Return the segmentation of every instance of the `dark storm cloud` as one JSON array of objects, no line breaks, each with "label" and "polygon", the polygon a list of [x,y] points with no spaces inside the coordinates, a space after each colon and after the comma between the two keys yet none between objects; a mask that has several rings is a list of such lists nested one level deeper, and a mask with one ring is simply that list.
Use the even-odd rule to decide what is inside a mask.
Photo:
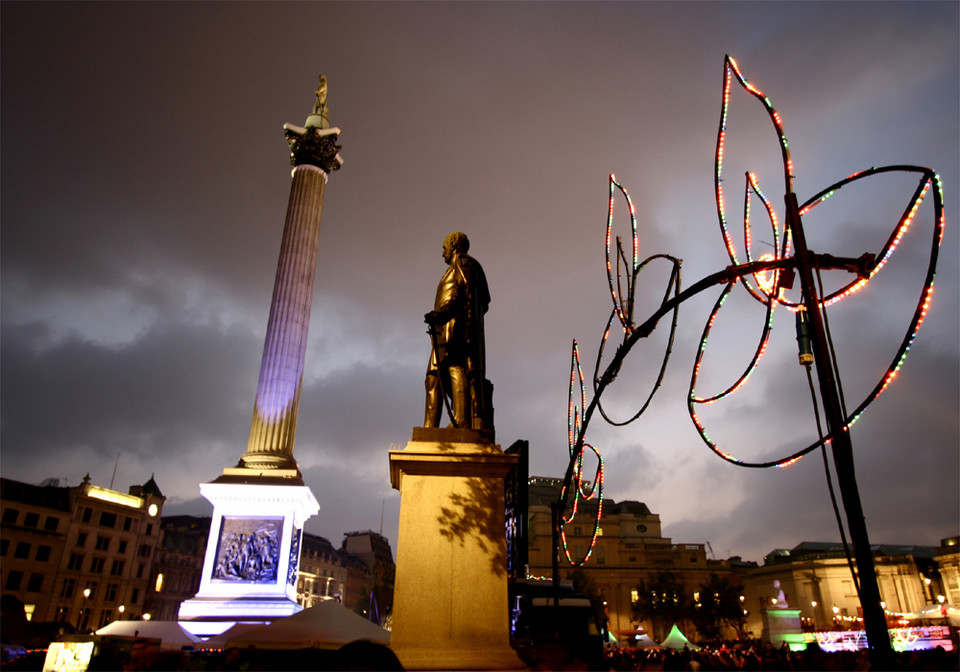
[{"label": "dark storm cloud", "polygon": [[[73,466],[83,458],[102,468],[119,452],[130,458],[147,461],[151,458],[184,455],[202,462],[210,458],[210,451],[224,458],[224,442],[245,440],[243,420],[249,421],[251,403],[248,390],[255,384],[259,343],[243,332],[185,325],[171,325],[152,329],[129,345],[108,347],[71,338],[44,349],[35,344],[45,341],[44,326],[5,327],[2,352],[4,402],[2,412],[5,469],[37,469],[37,456],[58,456]],[[43,469],[61,468],[49,459]]]},{"label": "dark storm cloud", "polygon": [[[492,285],[487,347],[501,444],[531,440],[531,473],[560,476],[566,463],[566,411],[571,339],[579,339],[587,377],[610,307],[602,258],[608,173],[615,172],[637,203],[642,256],[664,251],[683,259],[685,285],[727,265],[713,202],[713,154],[719,116],[723,54],[731,53],[784,117],[801,199],[854,171],[889,163],[932,165],[944,178],[948,218],[933,308],[897,381],[855,427],[858,474],[873,539],[928,544],[957,527],[960,253],[951,206],[960,191],[958,163],[958,8],[950,3],[7,3],[2,20],[2,342],[2,465],[5,476],[33,482],[55,474],[77,483],[88,469],[105,485],[119,451],[118,483],[142,482],[154,471],[171,510],[210,511],[196,492],[244,452],[290,178],[282,123],[303,123],[319,73],[329,77],[331,121],[341,128],[345,165],[327,184],[296,455],[322,510],[308,526],[338,543],[341,531],[368,528],[395,530],[398,499],[389,486],[386,451],[422,419],[423,375],[429,348],[422,321],[442,271],[441,241],[453,229],[466,231]],[[702,444],[687,414],[685,396],[698,339],[716,293],[684,304],[671,367],[646,416],[627,428],[608,428],[596,417],[588,436],[607,456],[608,497],[645,501],[661,515],[668,536],[757,559],[772,548],[835,534],[816,455],[787,470],[760,473],[727,465]],[[920,219],[888,266],[864,291],[830,310],[848,398],[858,401],[888,366],[920,292],[930,221]],[[709,409],[711,431],[738,455],[779,456],[815,436],[807,384],[797,364],[791,315],[778,315],[770,352],[740,397]],[[726,179],[731,227],[738,227],[743,169],[754,169],[779,212],[783,197],[776,136],[757,104],[740,91],[733,101]],[[903,200],[878,201],[868,189],[841,192],[805,219],[818,250],[861,254],[888,235]],[[749,358],[763,315],[732,303],[719,321],[702,390],[721,385]],[[608,404],[621,417],[637,410],[655,376],[664,343],[661,331],[634,352]],[[644,291],[659,297],[666,276],[656,268]],[[902,460],[906,444],[923,455],[914,464]],[[800,521],[812,492],[817,515]]]}]

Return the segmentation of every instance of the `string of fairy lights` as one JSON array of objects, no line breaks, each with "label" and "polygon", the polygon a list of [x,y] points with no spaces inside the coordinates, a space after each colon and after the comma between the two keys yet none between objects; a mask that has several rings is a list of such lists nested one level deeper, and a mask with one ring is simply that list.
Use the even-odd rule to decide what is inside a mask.
[{"label": "string of fairy lights", "polygon": [[[639,262],[640,247],[636,211],[628,192],[611,173],[605,239],[608,286],[613,307],[601,340],[593,380],[594,395],[588,407],[577,341],[573,342],[568,407],[568,434],[569,462],[560,496],[559,536],[564,556],[570,565],[580,566],[589,560],[597,541],[602,513],[603,459],[599,450],[583,440],[593,411],[598,410],[609,425],[623,426],[642,416],[662,382],[674,340],[680,302],[718,283],[724,286],[703,328],[688,387],[688,412],[702,440],[719,457],[738,466],[754,468],[784,468],[833,439],[829,434],[782,458],[761,462],[749,462],[721,449],[709,435],[696,408],[716,403],[740,391],[760,364],[771,340],[775,308],[779,306],[794,314],[803,309],[803,302],[785,297],[796,267],[790,230],[761,189],[757,175],[746,172],[743,205],[743,238],[745,263],[740,262],[735,241],[728,224],[723,177],[723,168],[729,107],[734,82],[762,104],[773,125],[781,152],[785,193],[793,194],[794,167],[782,119],[767,96],[745,78],[734,58],[727,56],[724,63],[723,101],[715,154],[714,189],[720,232],[732,266],[703,280],[681,293],[680,259],[660,253]],[[904,336],[891,361],[872,390],[845,418],[844,432],[857,422],[869,405],[887,389],[900,370],[926,316],[932,300],[937,261],[945,225],[942,182],[932,169],[907,164],[871,168],[851,175],[822,190],[798,206],[801,217],[850,184],[883,173],[905,173],[918,175],[917,187],[887,240],[876,253],[864,255],[858,260],[840,259],[825,255],[814,255],[817,269],[839,268],[855,273],[852,280],[817,300],[821,311],[861,290],[884,266],[910,228],[929,193],[933,198],[933,233],[926,274],[916,307]],[[711,330],[724,303],[738,283],[766,309],[758,344],[740,376],[718,393],[699,395],[696,389]],[[630,348],[654,329],[659,319],[670,312],[673,318],[657,382],[638,411],[626,420],[612,420],[599,401],[605,388],[615,380]],[[634,303],[639,273],[654,260],[667,260],[672,266],[661,306],[649,319],[638,325],[634,320]],[[581,510],[580,501],[597,498],[592,537],[585,553],[572,558],[564,529]],[[754,259],[751,215],[753,198],[759,199],[774,241],[773,251]],[[632,257],[628,260],[621,238],[612,236],[617,194],[625,199],[630,221]],[[607,342],[617,330],[622,336],[615,355],[603,373],[600,369]],[[592,482],[583,479],[584,454],[587,449],[597,458],[597,472]]]}]

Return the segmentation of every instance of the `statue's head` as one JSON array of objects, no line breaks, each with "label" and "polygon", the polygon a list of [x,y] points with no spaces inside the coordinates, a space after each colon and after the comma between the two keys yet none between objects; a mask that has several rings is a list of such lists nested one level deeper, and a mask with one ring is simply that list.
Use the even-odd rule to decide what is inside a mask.
[{"label": "statue's head", "polygon": [[454,232],[445,237],[443,248],[443,255],[446,262],[450,263],[455,253],[460,253],[464,254],[468,252],[469,248],[469,241],[465,233],[459,232]]}]

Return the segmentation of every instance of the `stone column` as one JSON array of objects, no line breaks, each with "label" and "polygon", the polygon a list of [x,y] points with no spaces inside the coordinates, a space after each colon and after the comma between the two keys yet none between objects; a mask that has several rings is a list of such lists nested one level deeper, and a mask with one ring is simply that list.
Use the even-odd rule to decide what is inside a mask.
[{"label": "stone column", "polygon": [[310,125],[321,121],[318,115],[311,115],[305,128],[285,124],[285,132],[292,151],[293,176],[265,341],[247,451],[237,467],[260,470],[294,470],[298,468],[293,453],[316,267],[324,190],[328,175],[342,164],[336,142],[340,130]]}]

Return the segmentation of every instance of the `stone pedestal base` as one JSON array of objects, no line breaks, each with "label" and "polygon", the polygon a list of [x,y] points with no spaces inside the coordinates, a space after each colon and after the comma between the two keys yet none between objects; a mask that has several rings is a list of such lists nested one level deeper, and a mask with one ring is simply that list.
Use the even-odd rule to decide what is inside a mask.
[{"label": "stone pedestal base", "polygon": [[804,649],[806,645],[803,640],[799,609],[784,608],[786,609],[767,609],[762,612],[762,630],[761,637],[762,641],[771,643],[774,647],[778,647],[785,642],[791,649]]},{"label": "stone pedestal base", "polygon": [[320,509],[316,499],[295,470],[272,473],[230,468],[216,481],[199,485],[202,493],[214,506],[200,587],[195,597],[181,603],[178,616],[181,625],[191,633],[202,636],[219,634],[237,622],[267,622],[299,612],[302,608],[296,601],[296,582],[300,553],[301,530],[305,521]]},{"label": "stone pedestal base", "polygon": [[401,492],[401,500],[391,646],[406,670],[521,669],[525,667],[509,644],[509,633],[504,502],[504,478],[518,457],[504,454],[488,432],[415,428],[413,438],[402,451],[390,451],[391,484]]}]

